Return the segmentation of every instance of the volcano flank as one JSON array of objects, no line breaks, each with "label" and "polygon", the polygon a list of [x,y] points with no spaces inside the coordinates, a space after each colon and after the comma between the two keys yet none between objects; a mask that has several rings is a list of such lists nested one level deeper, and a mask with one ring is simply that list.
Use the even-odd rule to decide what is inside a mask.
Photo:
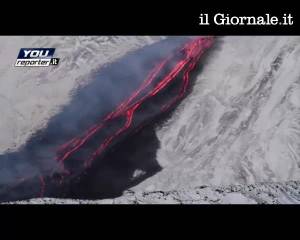
[{"label": "volcano flank", "polygon": [[204,53],[213,45],[213,37],[203,37],[183,38],[171,38],[128,54],[121,59],[91,74],[91,81],[85,86],[76,90],[70,103],[62,108],[61,112],[52,118],[46,127],[34,134],[30,140],[17,151],[0,155],[0,201],[8,201],[39,197],[102,198],[120,196],[123,191],[154,174],[161,169],[155,158],[155,150],[159,147],[154,130],[154,124],[164,119],[186,94],[191,84],[191,77]]}]

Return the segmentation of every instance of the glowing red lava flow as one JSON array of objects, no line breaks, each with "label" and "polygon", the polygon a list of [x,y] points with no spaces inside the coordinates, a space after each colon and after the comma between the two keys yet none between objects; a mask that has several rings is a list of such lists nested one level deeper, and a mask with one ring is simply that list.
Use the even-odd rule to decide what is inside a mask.
[{"label": "glowing red lava flow", "polygon": [[[106,115],[103,120],[86,131],[82,136],[76,137],[60,147],[57,154],[57,161],[59,161],[64,169],[64,162],[70,158],[78,151],[86,145],[93,136],[105,127],[106,123],[118,117],[125,117],[125,123],[116,130],[109,136],[103,139],[103,140],[98,147],[88,158],[84,160],[84,166],[89,167],[94,159],[100,155],[112,142],[116,138],[125,131],[130,128],[136,111],[146,100],[155,96],[164,89],[183,72],[182,85],[178,94],[170,101],[162,106],[161,111],[165,111],[172,107],[177,101],[183,97],[187,90],[189,83],[189,74],[194,69],[200,58],[207,49],[210,48],[213,42],[213,37],[198,37],[186,42],[182,48],[171,54],[158,64],[150,73],[135,92],[133,92],[131,96],[123,102],[113,111]],[[174,61],[174,57],[180,53],[181,57],[174,65],[172,69],[157,81],[157,79],[161,73],[163,68]]]}]

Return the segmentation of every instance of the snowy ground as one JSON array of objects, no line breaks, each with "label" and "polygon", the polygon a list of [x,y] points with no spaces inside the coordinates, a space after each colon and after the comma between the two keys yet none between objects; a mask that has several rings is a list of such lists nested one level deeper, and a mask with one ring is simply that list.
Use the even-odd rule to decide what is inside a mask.
[{"label": "snowy ground", "polygon": [[133,189],[141,191],[170,190],[193,187],[204,184],[213,185],[246,184],[260,182],[277,182],[300,179],[300,36],[265,36],[251,36],[235,37],[229,36],[221,38],[217,48],[203,66],[203,72],[199,74],[196,84],[191,94],[184,100],[175,113],[157,132],[161,145],[157,153],[157,159],[164,169]]},{"label": "snowy ground", "polygon": [[11,204],[15,203],[22,204],[300,204],[300,182],[292,181],[286,183],[264,183],[249,185],[233,185],[225,187],[216,187],[200,186],[193,188],[181,189],[170,191],[137,192],[131,191],[126,191],[123,196],[115,199],[95,200],[61,199],[48,198],[36,199],[32,199],[27,201],[23,201],[7,203],[2,204]]},{"label": "snowy ground", "polygon": [[[163,170],[133,188],[139,198],[143,192],[150,192],[149,201],[157,202],[162,193],[154,191],[164,191],[167,196],[175,194],[181,189],[200,201],[196,193],[198,186],[207,185],[221,186],[243,184],[243,189],[252,184],[260,182],[282,182],[300,179],[300,36],[228,36],[219,38],[217,46],[203,65],[203,70],[199,75],[192,92],[180,105],[170,119],[157,129],[157,136],[160,142],[160,147],[157,152],[157,159]],[[1,111],[0,124],[0,153],[18,147],[25,142],[32,133],[44,126],[48,119],[56,113],[62,105],[68,103],[71,92],[81,84],[85,84],[86,76],[95,69],[122,56],[127,52],[162,39],[161,37],[72,37],[0,37],[0,107]],[[40,69],[16,68],[13,66],[20,47],[57,47],[55,57],[62,58],[59,67]],[[254,202],[300,202],[294,191],[280,191],[284,193],[275,199],[266,196],[257,201],[252,197],[248,198],[243,191],[235,194],[218,195],[218,203],[236,202],[236,200]],[[299,185],[292,182],[286,184],[260,184],[257,189],[273,189],[282,188],[294,189],[299,192]],[[127,192],[124,197],[114,202],[130,199],[131,193]],[[215,202],[208,197],[207,203]],[[201,191],[211,191],[209,187]]]}]

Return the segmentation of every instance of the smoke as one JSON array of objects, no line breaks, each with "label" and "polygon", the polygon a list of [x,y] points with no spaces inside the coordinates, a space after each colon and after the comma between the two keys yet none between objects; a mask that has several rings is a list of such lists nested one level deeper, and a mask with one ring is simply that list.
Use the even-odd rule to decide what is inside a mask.
[{"label": "smoke", "polygon": [[[81,134],[88,128],[117,106],[120,102],[128,97],[132,91],[136,89],[156,63],[188,39],[185,37],[172,37],[130,53],[113,63],[101,68],[87,76],[88,80],[88,84],[82,87],[73,93],[71,102],[67,105],[62,107],[60,112],[50,120],[45,128],[35,133],[26,144],[16,151],[7,153],[0,155],[0,195],[6,197],[10,189],[20,185],[24,186],[24,182],[33,182],[32,191],[28,190],[28,194],[35,194],[40,188],[40,178],[49,176],[62,171],[61,167],[55,159],[57,148],[72,138]],[[19,197],[23,198],[22,193]]]}]

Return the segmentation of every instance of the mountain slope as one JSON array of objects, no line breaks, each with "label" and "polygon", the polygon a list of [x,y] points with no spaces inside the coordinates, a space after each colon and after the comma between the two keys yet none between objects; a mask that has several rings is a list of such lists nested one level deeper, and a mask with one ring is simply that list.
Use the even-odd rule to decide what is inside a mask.
[{"label": "mountain slope", "polygon": [[[138,37],[130,36],[43,36],[2,36],[0,39],[0,107],[2,115],[0,119],[0,153],[9,150],[17,149],[28,140],[31,135],[39,129],[43,128],[49,119],[59,111],[61,107],[70,101],[72,92],[82,85],[86,84],[90,73],[97,69],[104,67],[105,64],[115,61],[129,52],[155,42],[165,37],[154,37],[142,36]],[[42,48],[56,47],[55,57],[61,58],[58,67],[38,68],[18,68],[14,66],[20,48]]]},{"label": "mountain slope", "polygon": [[[264,202],[299,202],[298,182],[276,183],[270,182],[300,181],[300,36],[228,36],[218,38],[216,47],[209,55],[205,62],[190,95],[181,103],[170,118],[155,130],[160,146],[156,153],[156,159],[162,167],[161,171],[131,189],[137,194],[125,193],[124,200],[133,195],[141,196],[146,190],[155,201],[162,195],[172,196],[182,189],[192,196],[189,201],[201,202],[194,193],[198,187],[203,185],[224,186],[239,184],[241,189],[248,188],[249,184],[258,184],[258,189],[272,189],[270,195],[278,188],[283,189],[276,199],[267,197],[257,201],[253,196],[249,201]],[[61,106],[68,103],[72,92],[81,85],[86,83],[86,76],[96,69],[122,56],[128,52],[160,40],[164,37],[104,37],[0,37],[0,71],[1,75],[0,88],[0,107],[2,114],[0,121],[0,152],[20,147],[37,129],[42,128],[53,115],[58,112]],[[57,47],[56,57],[63,58],[58,68],[52,68],[48,70],[16,68],[12,67],[20,47]],[[216,202],[234,202],[235,198],[225,197]],[[137,175],[142,174],[142,170],[136,171]],[[207,202],[214,202],[213,198]]]},{"label": "mountain slope", "polygon": [[245,184],[268,181],[300,180],[300,42],[300,37],[296,36],[257,36],[239,37],[227,36],[219,39],[217,49],[211,54],[198,78],[191,94],[184,100],[170,119],[157,129],[157,136],[160,141],[160,147],[157,153],[157,159],[163,168],[161,172],[133,189],[142,191],[167,190],[198,186],[202,184],[224,185],[233,184]]},{"label": "mountain slope", "polygon": [[51,198],[33,199],[27,201],[23,201],[4,203],[5,204],[12,204],[16,203],[21,204],[300,204],[300,182],[294,181],[284,183],[261,183],[250,185],[233,185],[225,187],[218,187],[200,186],[193,188],[173,190],[174,191],[164,191],[142,192],[126,191],[123,196],[114,199],[96,200],[58,199]]}]

